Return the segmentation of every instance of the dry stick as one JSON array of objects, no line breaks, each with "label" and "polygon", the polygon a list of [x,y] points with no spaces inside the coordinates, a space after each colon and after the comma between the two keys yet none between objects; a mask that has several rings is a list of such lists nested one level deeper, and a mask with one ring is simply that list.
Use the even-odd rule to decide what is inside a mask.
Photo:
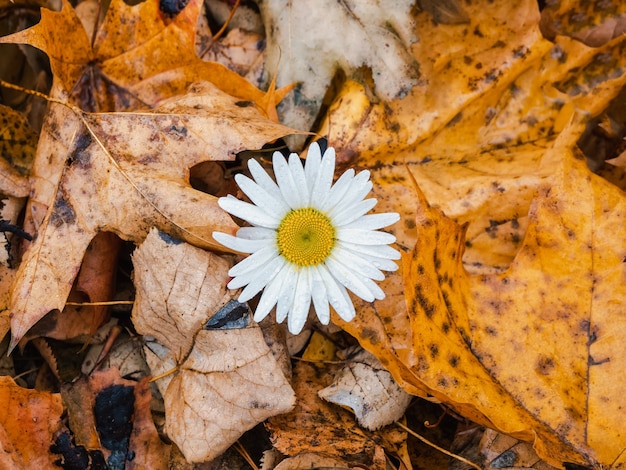
[{"label": "dry stick", "polygon": [[76,306],[102,306],[125,305],[133,305],[135,301],[123,301],[110,301],[88,302],[66,302],[65,305]]},{"label": "dry stick", "polygon": [[400,422],[396,422],[395,424],[418,439],[426,444],[447,455],[467,464],[474,468],[478,470],[483,470],[480,466],[470,461],[439,446],[430,441],[409,428]]},{"label": "dry stick", "polygon": [[255,463],[245,448],[238,439],[233,446],[234,448],[254,470],[259,470],[258,466]]},{"label": "dry stick", "polygon": [[158,375],[151,378],[149,381],[151,383],[161,379],[178,371],[180,367],[178,365],[173,368]]}]

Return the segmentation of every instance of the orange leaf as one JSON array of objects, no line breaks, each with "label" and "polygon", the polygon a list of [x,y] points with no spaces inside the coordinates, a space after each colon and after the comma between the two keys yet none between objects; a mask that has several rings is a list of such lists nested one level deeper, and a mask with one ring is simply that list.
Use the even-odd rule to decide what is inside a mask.
[{"label": "orange leaf", "polygon": [[[561,168],[541,190],[529,212],[529,224],[524,243],[509,269],[496,275],[468,274],[462,263],[465,229],[428,204],[419,189],[416,221],[418,233],[415,248],[403,256],[403,273],[408,314],[381,310],[377,313],[363,309],[359,314],[359,324],[343,326],[357,336],[389,369],[406,391],[440,400],[470,419],[532,443],[542,459],[557,467],[566,462],[589,465],[611,465],[626,446],[621,410],[626,404],[623,393],[626,384],[622,372],[626,366],[622,342],[626,324],[623,307],[626,303],[626,198],[621,190],[589,172],[583,161],[577,160],[564,148],[553,151],[565,155]],[[623,468],[623,459],[613,468]],[[400,327],[389,325],[399,319]]]},{"label": "orange leaf", "polygon": [[199,80],[209,80],[225,92],[244,100],[250,100],[261,103],[266,95],[237,74],[214,62],[205,62],[196,56],[195,49],[196,26],[201,4],[201,0],[191,0],[179,13],[169,15],[160,10],[160,0],[150,0],[131,6],[120,0],[113,0],[92,45],[78,16],[67,0],[63,0],[62,10],[58,13],[43,8],[41,21],[31,28],[0,39],[0,43],[26,43],[43,50],[50,58],[53,75],[59,80],[70,101],[87,111],[109,111],[151,106],[158,100],[185,92],[188,86]]},{"label": "orange leaf", "polygon": [[55,433],[61,429],[61,416],[63,409],[60,395],[28,389],[20,387],[9,376],[0,376],[0,402],[4,408],[0,416],[0,446],[3,450],[0,454],[0,468],[54,468],[54,462],[58,457],[51,454],[49,450],[54,438]]}]

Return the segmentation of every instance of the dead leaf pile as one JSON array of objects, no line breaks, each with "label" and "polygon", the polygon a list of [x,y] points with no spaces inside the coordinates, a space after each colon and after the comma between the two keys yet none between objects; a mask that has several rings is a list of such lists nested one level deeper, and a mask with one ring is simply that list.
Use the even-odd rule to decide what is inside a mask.
[{"label": "dead leaf pile", "polygon": [[[424,399],[442,405],[443,416],[432,427],[458,445],[466,434],[471,459],[494,468],[626,468],[626,433],[623,429],[626,306],[626,174],[624,167],[626,57],[625,14],[621,2],[548,2],[540,8],[536,1],[356,2],[243,2],[221,37],[211,28],[229,18],[231,2],[146,0],[135,5],[113,0],[107,8],[92,0],[74,6],[64,0],[54,9],[43,8],[37,25],[0,38],[0,44],[28,44],[48,55],[53,83],[45,116],[27,103],[32,129],[14,109],[0,105],[0,340],[10,331],[0,350],[14,350],[13,364],[1,366],[17,378],[0,377],[0,394],[8,412],[0,418],[0,467],[165,468],[208,462],[225,469],[261,464],[265,470],[359,467],[408,470],[422,462],[406,433],[392,423],[414,418]],[[225,287],[237,256],[223,253],[210,234],[214,231],[234,233],[239,224],[217,206],[217,196],[237,192],[231,178],[249,157],[265,163],[263,147],[299,132],[299,146],[311,130],[328,137],[341,165],[370,169],[379,211],[399,211],[402,220],[392,229],[404,254],[400,269],[380,283],[387,298],[370,304],[355,298],[356,320],[327,327],[310,322],[312,329],[293,339],[269,319],[257,326],[251,319],[251,308]],[[0,19],[20,14],[16,5],[1,3]],[[22,84],[47,83],[28,75]],[[252,83],[268,83],[267,92]]]}]

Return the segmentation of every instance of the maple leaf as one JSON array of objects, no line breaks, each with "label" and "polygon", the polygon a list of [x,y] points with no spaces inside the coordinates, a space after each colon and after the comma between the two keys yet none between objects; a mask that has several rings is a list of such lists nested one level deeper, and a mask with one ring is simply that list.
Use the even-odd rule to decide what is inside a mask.
[{"label": "maple leaf", "polygon": [[[566,37],[558,37],[555,44],[542,37],[539,27],[540,14],[535,1],[516,2],[494,1],[487,6],[478,3],[466,6],[471,23],[464,25],[433,24],[428,14],[422,12],[417,19],[421,40],[412,50],[420,64],[424,79],[403,99],[380,103],[370,100],[365,89],[354,82],[348,82],[329,111],[322,133],[329,131],[329,139],[343,162],[370,168],[377,198],[390,201],[380,209],[400,212],[403,221],[394,228],[400,245],[410,248],[415,240],[414,215],[411,202],[413,196],[405,165],[409,168],[430,202],[461,223],[471,221],[467,238],[466,264],[477,270],[505,269],[519,248],[526,226],[525,216],[536,188],[556,169],[559,161],[544,158],[546,151],[554,147],[557,140],[571,139],[571,146],[580,138],[589,120],[603,111],[626,83],[626,60],[623,53],[624,37],[617,38],[598,48],[592,48]],[[498,31],[497,39],[487,31]]]},{"label": "maple leaf", "polygon": [[[193,86],[187,95],[166,101],[153,110],[133,113],[80,114],[84,126],[67,141],[67,134],[77,127],[73,120],[60,121],[51,139],[64,148],[62,154],[68,156],[67,164],[56,186],[51,189],[46,214],[34,240],[25,254],[14,281],[10,301],[12,316],[11,326],[14,344],[30,327],[51,310],[62,309],[90,241],[100,231],[112,231],[124,239],[140,242],[153,225],[182,239],[203,247],[219,247],[210,235],[214,230],[232,232],[238,228],[218,206],[216,197],[194,190],[189,184],[189,168],[204,160],[233,160],[237,152],[247,148],[259,148],[265,143],[288,133],[288,129],[263,118],[254,107],[242,105],[238,100],[220,92],[212,85],[208,83]],[[48,154],[46,149],[39,146],[40,154]]]},{"label": "maple leaf", "polygon": [[[589,172],[583,161],[577,160],[566,149],[558,148],[553,153],[566,155],[560,171],[542,188],[529,213],[530,220],[524,243],[509,269],[500,274],[468,274],[462,264],[466,229],[430,206],[419,190],[416,220],[418,235],[415,247],[402,258],[408,311],[390,318],[383,312],[360,312],[360,321],[367,326],[368,349],[378,356],[406,391],[443,401],[468,418],[518,438],[533,441],[538,454],[551,465],[560,466],[565,462],[610,466],[626,446],[626,437],[619,423],[624,402],[621,370],[626,366],[620,334],[626,327],[621,311],[625,302],[626,254],[626,198],[623,191]],[[390,321],[399,319],[404,331],[384,328]],[[613,468],[622,468],[624,462],[620,459]]]},{"label": "maple leaf", "polygon": [[190,0],[182,10],[176,14],[161,11],[159,0],[150,0],[131,6],[120,0],[112,0],[103,23],[96,33],[93,44],[75,11],[67,0],[63,0],[61,12],[42,9],[40,22],[33,27],[0,39],[0,43],[23,43],[32,45],[48,53],[54,78],[60,82],[64,98],[90,112],[133,109],[148,107],[165,98],[184,93],[191,83],[202,80],[211,82],[227,93],[245,100],[261,101],[266,95],[240,76],[215,62],[205,62],[196,56],[195,49],[196,25],[202,1]]}]

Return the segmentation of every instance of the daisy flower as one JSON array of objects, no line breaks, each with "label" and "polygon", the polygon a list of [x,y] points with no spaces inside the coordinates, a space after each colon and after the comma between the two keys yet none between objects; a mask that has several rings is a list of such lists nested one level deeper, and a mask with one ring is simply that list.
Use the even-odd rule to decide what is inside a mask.
[{"label": "daisy flower", "polygon": [[287,161],[278,151],[273,156],[274,181],[255,159],[250,159],[248,166],[253,179],[241,174],[235,176],[236,182],[252,203],[244,202],[230,195],[219,199],[218,204],[222,209],[248,222],[252,226],[240,228],[234,236],[219,232],[212,233],[215,240],[232,250],[252,254],[230,269],[229,274],[233,279],[227,284],[230,289],[243,288],[238,300],[244,303],[263,290],[254,317],[255,322],[262,321],[276,305],[276,318],[279,323],[288,317],[288,329],[293,334],[298,334],[304,326],[312,302],[320,322],[328,325],[331,305],[343,320],[351,321],[356,313],[347,289],[368,302],[384,298],[385,294],[375,282],[385,279],[382,271],[396,271],[400,253],[387,245],[396,241],[394,235],[377,230],[399,221],[398,213],[367,214],[378,202],[374,199],[364,199],[372,188],[369,170],[357,174],[350,168],[333,184],[336,151],[329,147],[322,157],[319,145],[315,142],[310,146],[304,169],[298,154],[292,153]]}]

